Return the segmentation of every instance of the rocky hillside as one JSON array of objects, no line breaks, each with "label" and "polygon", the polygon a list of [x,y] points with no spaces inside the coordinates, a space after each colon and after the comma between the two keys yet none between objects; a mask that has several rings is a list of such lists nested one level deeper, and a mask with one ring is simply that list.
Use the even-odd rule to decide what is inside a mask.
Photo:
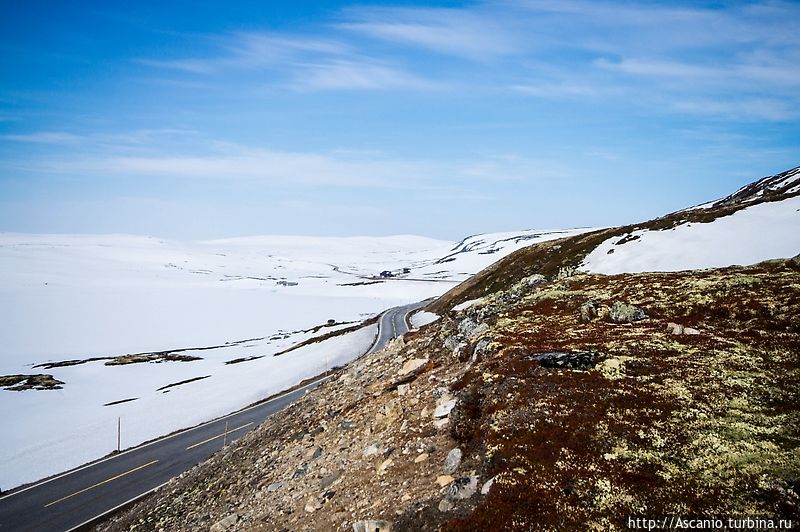
[{"label": "rocky hillside", "polygon": [[334,379],[238,442],[106,525],[102,530],[349,530],[364,519],[391,522],[396,530],[448,530],[621,529],[626,515],[751,514],[799,517],[800,475],[800,262],[796,259],[740,268],[691,272],[610,276],[582,274],[551,280],[535,275],[439,320],[389,347],[340,370]]},{"label": "rocky hillside", "polygon": [[[582,272],[577,268],[588,253],[612,235],[622,239],[634,225],[537,244],[509,256],[442,297],[432,306],[442,318],[335,372],[332,379],[237,442],[102,526],[99,530],[357,530],[624,530],[628,516],[753,515],[800,519],[800,257],[716,269],[610,275]],[[728,204],[674,214],[636,227],[655,229],[696,216],[722,216],[744,206]]]}]

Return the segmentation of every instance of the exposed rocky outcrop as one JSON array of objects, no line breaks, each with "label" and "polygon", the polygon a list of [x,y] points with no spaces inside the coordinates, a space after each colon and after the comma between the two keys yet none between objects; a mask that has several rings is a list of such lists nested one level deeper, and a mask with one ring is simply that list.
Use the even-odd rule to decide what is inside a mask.
[{"label": "exposed rocky outcrop", "polygon": [[16,374],[10,375],[0,376],[0,388],[13,391],[38,390],[48,390],[61,389],[64,382],[56,379],[51,375],[47,374],[36,374],[30,375]]}]

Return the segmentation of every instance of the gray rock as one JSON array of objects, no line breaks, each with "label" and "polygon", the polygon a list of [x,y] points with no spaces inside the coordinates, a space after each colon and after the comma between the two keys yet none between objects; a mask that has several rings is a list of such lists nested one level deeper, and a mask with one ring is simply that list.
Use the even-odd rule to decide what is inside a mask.
[{"label": "gray rock", "polygon": [[482,338],[475,344],[472,355],[471,359],[473,362],[478,360],[482,360],[485,355],[489,353],[489,347],[493,341],[493,337],[487,336]]},{"label": "gray rock", "polygon": [[392,522],[381,520],[376,520],[371,519],[367,520],[364,520],[353,523],[352,527],[354,532],[390,532],[392,529]]},{"label": "gray rock", "polygon": [[321,489],[326,490],[338,480],[342,475],[342,471],[335,471],[335,472],[322,478],[320,481],[320,485]]},{"label": "gray rock", "polygon": [[274,482],[270,484],[266,488],[268,492],[272,492],[276,491],[281,488],[284,484],[282,481],[277,481],[279,482]]},{"label": "gray rock", "polygon": [[447,417],[455,406],[458,400],[448,397],[441,397],[434,411],[433,416],[435,418],[442,418]]},{"label": "gray rock", "polygon": [[457,470],[461,463],[462,457],[462,452],[460,448],[455,448],[450,450],[445,460],[443,469],[445,473],[449,475],[453,473]]},{"label": "gray rock", "polygon": [[585,322],[589,322],[593,320],[598,317],[598,310],[599,306],[597,302],[593,300],[590,300],[580,306],[579,310],[580,316],[581,321]]},{"label": "gray rock", "polygon": [[233,530],[240,517],[236,514],[231,514],[216,523],[210,527],[210,532],[225,532],[229,530]]},{"label": "gray rock", "polygon": [[458,331],[462,336],[466,337],[470,337],[475,329],[476,329],[477,325],[471,318],[467,317],[460,321],[458,325]]},{"label": "gray rock", "polygon": [[543,275],[539,274],[534,274],[523,279],[520,283],[527,287],[532,287],[546,282],[547,278]]},{"label": "gray rock", "polygon": [[368,458],[372,456],[378,455],[380,452],[380,450],[378,446],[374,444],[371,444],[365,448],[362,454],[363,457]]},{"label": "gray rock", "polygon": [[699,335],[700,331],[696,329],[671,322],[667,324],[667,331],[674,335]]},{"label": "gray rock", "polygon": [[295,479],[301,478],[305,476],[308,472],[308,468],[307,464],[304,464],[297,468],[293,474],[292,478]]},{"label": "gray rock", "polygon": [[490,328],[486,323],[480,323],[474,328],[468,338],[473,338],[478,337],[485,334],[485,333],[489,332]]},{"label": "gray rock", "polygon": [[530,291],[535,286],[543,283],[547,280],[545,276],[538,274],[534,274],[522,279],[514,284],[505,294],[504,300],[508,303],[515,302],[520,299]]},{"label": "gray rock", "polygon": [[451,500],[458,500],[470,498],[477,492],[478,477],[474,475],[470,476],[465,476],[457,478],[451,483],[448,489],[447,497]]},{"label": "gray rock", "polygon": [[460,342],[459,338],[456,336],[450,336],[444,340],[443,344],[446,349],[451,350],[455,350],[459,344]]},{"label": "gray rock", "polygon": [[641,308],[618,301],[613,304],[610,313],[611,320],[616,323],[630,323],[648,318],[648,316]]},{"label": "gray rock", "polygon": [[450,511],[454,506],[452,502],[449,498],[445,497],[440,502],[438,506],[439,511],[443,512],[444,513]]},{"label": "gray rock", "polygon": [[322,455],[323,451],[322,447],[316,446],[305,455],[311,460],[314,460],[318,458]]},{"label": "gray rock", "polygon": [[681,325],[676,323],[670,322],[667,325],[667,331],[671,334],[675,335],[679,335],[683,334],[684,327]]}]

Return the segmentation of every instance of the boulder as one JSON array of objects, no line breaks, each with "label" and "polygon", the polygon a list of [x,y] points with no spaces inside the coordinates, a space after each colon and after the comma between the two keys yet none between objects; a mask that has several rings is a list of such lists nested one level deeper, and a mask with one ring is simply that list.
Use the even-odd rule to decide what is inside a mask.
[{"label": "boulder", "polygon": [[581,305],[579,309],[580,317],[581,321],[586,322],[590,322],[598,317],[598,311],[599,305],[597,301],[591,300]]},{"label": "boulder", "polygon": [[443,418],[448,416],[457,403],[457,399],[450,398],[449,396],[442,396],[439,400],[433,414],[433,418]]},{"label": "boulder", "polygon": [[352,528],[354,532],[391,532],[392,528],[392,522],[381,520],[367,519],[369,520],[363,520],[353,523]]},{"label": "boulder", "polygon": [[617,301],[612,305],[609,316],[611,320],[616,323],[630,323],[648,318],[648,316],[641,308],[622,302]]},{"label": "boulder", "polygon": [[478,324],[470,318],[466,317],[458,323],[458,332],[464,337],[468,337],[472,336],[473,332],[476,328]]},{"label": "boulder", "polygon": [[454,448],[448,452],[447,456],[445,460],[443,469],[444,473],[449,475],[453,473],[457,470],[461,463],[463,453],[460,448]]},{"label": "boulder", "polygon": [[674,335],[699,335],[700,331],[696,329],[671,322],[667,324],[667,331]]},{"label": "boulder", "polygon": [[428,362],[428,358],[415,358],[409,360],[404,363],[402,367],[398,372],[399,375],[405,375],[413,372]]},{"label": "boulder", "polygon": [[447,496],[451,500],[457,500],[466,499],[471,497],[477,492],[478,478],[475,474],[468,476],[463,476],[455,479],[449,486]]}]

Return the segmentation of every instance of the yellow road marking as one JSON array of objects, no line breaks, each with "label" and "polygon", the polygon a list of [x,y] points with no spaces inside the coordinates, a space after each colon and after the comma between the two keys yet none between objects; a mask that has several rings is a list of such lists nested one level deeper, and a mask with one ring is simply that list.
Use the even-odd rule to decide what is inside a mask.
[{"label": "yellow road marking", "polygon": [[80,494],[102,485],[137,471],[147,467],[156,463],[159,460],[153,460],[153,461],[130,470],[108,479],[102,481],[69,495],[49,503],[45,505],[45,509],[46,508]]},{"label": "yellow road marking", "polygon": [[[186,448],[186,450],[190,450],[201,445],[222,437],[225,436],[225,433],[212,437],[192,445]],[[253,422],[251,422],[236,428],[228,430],[226,434],[230,434],[241,429],[253,424]]]}]

